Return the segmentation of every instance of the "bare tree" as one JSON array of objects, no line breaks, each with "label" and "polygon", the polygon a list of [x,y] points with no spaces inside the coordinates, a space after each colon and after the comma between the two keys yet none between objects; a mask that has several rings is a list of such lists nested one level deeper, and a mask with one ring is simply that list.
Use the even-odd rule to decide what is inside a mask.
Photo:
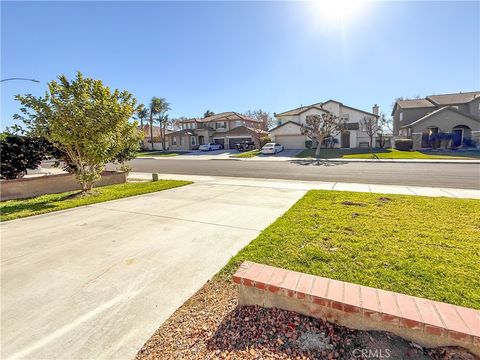
[{"label": "bare tree", "polygon": [[301,133],[317,143],[317,147],[315,153],[315,157],[319,157],[320,153],[321,145],[327,137],[334,137],[341,133],[346,128],[345,121],[337,116],[331,113],[322,113],[324,114],[307,115],[306,120],[306,125],[301,125]]},{"label": "bare tree", "polygon": [[387,118],[385,114],[381,113],[379,118],[378,121],[378,130],[377,135],[379,138],[379,145],[382,150],[385,146],[386,140],[386,136],[384,135],[388,132],[393,132],[393,128],[392,125],[393,123],[391,118]]},{"label": "bare tree", "polygon": [[361,130],[366,133],[369,137],[370,141],[370,152],[373,153],[373,148],[374,144],[373,144],[375,136],[378,132],[379,129],[378,122],[377,118],[368,116],[364,116],[360,121]]},{"label": "bare tree", "polygon": [[259,110],[249,110],[242,115],[244,115],[250,118],[251,118],[262,121],[261,125],[261,129],[265,131],[267,131],[275,126],[275,121],[271,115],[267,112],[266,112],[261,109],[257,109]]}]

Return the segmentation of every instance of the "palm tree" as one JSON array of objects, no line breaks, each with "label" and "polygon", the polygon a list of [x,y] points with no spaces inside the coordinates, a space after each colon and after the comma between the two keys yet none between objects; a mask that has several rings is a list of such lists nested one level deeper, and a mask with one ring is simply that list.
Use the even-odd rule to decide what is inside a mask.
[{"label": "palm tree", "polygon": [[164,113],[169,109],[169,105],[164,98],[153,97],[150,102],[149,109],[149,115],[150,131],[151,149],[154,150],[153,127],[154,118],[158,115],[163,116]]},{"label": "palm tree", "polygon": [[203,116],[204,118],[215,115],[216,114],[212,111],[211,111],[208,109],[204,114]]},{"label": "palm tree", "polygon": [[138,117],[140,121],[140,126],[143,133],[144,125],[144,120],[147,120],[149,114],[149,110],[142,104],[138,107],[137,113],[137,117]]}]

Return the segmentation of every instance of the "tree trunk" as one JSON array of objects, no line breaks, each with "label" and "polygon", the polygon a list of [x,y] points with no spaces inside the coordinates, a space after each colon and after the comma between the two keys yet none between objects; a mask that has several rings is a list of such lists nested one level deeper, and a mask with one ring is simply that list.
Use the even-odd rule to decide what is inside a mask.
[{"label": "tree trunk", "polygon": [[151,150],[154,150],[154,146],[153,131],[153,117],[151,113],[150,116],[150,134],[151,146]]},{"label": "tree trunk", "polygon": [[317,143],[317,147],[315,153],[315,157],[318,158],[319,158],[320,154],[321,146],[321,141],[318,141]]}]

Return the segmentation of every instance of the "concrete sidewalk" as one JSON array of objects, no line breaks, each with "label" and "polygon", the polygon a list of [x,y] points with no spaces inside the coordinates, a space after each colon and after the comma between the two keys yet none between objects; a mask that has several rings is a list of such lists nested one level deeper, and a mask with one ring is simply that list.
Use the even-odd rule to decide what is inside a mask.
[{"label": "concrete sidewalk", "polygon": [[[363,192],[391,194],[412,195],[439,197],[463,198],[480,199],[480,190],[451,188],[426,187],[414,186],[391,185],[369,184],[333,182],[309,181],[298,181],[275,179],[266,179],[212,176],[186,175],[166,174],[159,174],[159,179],[190,180],[200,184],[222,185],[269,188],[278,189],[313,190],[312,189]],[[128,179],[148,180],[152,178],[152,173],[147,173],[131,172]]]}]

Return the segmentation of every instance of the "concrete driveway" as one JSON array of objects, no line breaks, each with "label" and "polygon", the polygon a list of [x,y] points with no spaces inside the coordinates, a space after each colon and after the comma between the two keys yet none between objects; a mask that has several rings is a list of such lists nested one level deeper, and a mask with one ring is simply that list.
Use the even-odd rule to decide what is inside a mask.
[{"label": "concrete driveway", "polygon": [[1,224],[1,358],[50,359],[130,359],[163,321],[210,278],[237,252],[302,196],[306,190],[204,183],[198,183],[181,188],[8,222]]}]

